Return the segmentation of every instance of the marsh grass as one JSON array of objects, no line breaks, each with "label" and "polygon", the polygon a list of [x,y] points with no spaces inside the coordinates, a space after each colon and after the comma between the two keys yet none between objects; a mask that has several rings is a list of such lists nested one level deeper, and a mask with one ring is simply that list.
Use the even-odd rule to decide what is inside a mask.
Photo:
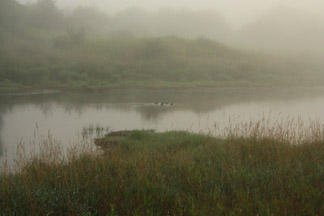
[{"label": "marsh grass", "polygon": [[[224,132],[224,136],[215,137],[179,131],[156,133],[145,131],[135,131],[117,140],[119,144],[100,153],[86,149],[70,153],[68,160],[58,160],[54,156],[48,160],[47,155],[33,158],[27,161],[18,173],[2,173],[0,180],[0,215],[324,215],[324,150],[323,127],[317,122],[304,124],[298,120],[284,121],[275,125],[265,119],[256,123],[240,124],[227,128]],[[59,153],[56,148],[52,148],[45,143],[44,147],[54,154]]]}]

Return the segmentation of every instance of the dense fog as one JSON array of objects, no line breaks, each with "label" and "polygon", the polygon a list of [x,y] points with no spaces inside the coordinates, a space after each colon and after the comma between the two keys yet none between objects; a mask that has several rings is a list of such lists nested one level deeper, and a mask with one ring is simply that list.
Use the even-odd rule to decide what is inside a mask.
[{"label": "dense fog", "polygon": [[[77,0],[69,0],[65,1],[59,0],[55,3],[65,14],[74,15],[74,19],[78,19],[84,27],[90,29],[96,26],[105,32],[118,31],[124,30],[139,35],[152,35],[156,36],[169,35],[177,35],[183,37],[195,37],[203,35],[219,41],[247,48],[262,49],[279,51],[289,53],[288,51],[311,54],[321,54],[324,47],[324,43],[322,39],[324,35],[324,19],[323,15],[324,1],[308,0],[295,1],[289,0],[276,0],[272,1],[262,0],[252,0],[244,1],[224,0],[214,1],[208,0],[196,1],[192,0],[188,1],[181,0],[171,1],[155,1],[143,0],[135,1],[127,0],[123,1]],[[38,2],[35,0],[19,0],[19,2],[29,5]]]},{"label": "dense fog", "polygon": [[29,1],[3,0],[0,3],[0,37],[2,45],[0,52],[0,89],[7,91],[24,88],[102,88],[140,86],[160,87],[227,86],[249,86],[298,85],[307,86],[322,85],[324,81],[322,56],[324,55],[324,19],[320,12],[321,1],[300,1],[294,5],[291,1],[247,1],[243,2],[225,1],[214,2],[208,1],[166,1],[162,3],[146,1],[133,2],[129,1],[116,2],[98,1],[63,1],[47,0]]},{"label": "dense fog", "polygon": [[[162,8],[171,8],[175,9],[184,8],[192,10],[215,10],[220,12],[230,23],[233,27],[238,28],[245,24],[254,20],[268,11],[278,6],[284,6],[291,8],[301,9],[305,11],[321,14],[324,7],[324,2],[316,0],[301,0],[297,1],[289,0],[274,0],[270,1],[266,0],[247,0],[243,1],[227,0],[203,0],[199,1],[193,0],[169,0],[161,1],[139,0],[125,0],[121,1],[115,0],[106,1],[96,0],[58,0],[57,3],[61,8],[72,9],[78,6],[85,6],[94,5],[109,13],[113,14],[131,7],[141,8],[150,11],[156,11]],[[36,0],[19,0],[19,2],[25,3],[30,2],[36,2]]]}]

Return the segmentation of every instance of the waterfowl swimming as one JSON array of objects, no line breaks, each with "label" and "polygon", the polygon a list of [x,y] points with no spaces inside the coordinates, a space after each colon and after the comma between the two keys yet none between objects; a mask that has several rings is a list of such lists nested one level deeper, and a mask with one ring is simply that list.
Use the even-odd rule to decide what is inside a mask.
[{"label": "waterfowl swimming", "polygon": [[171,103],[163,101],[161,102],[154,102],[155,105],[166,106],[173,106],[174,104],[175,103]]}]

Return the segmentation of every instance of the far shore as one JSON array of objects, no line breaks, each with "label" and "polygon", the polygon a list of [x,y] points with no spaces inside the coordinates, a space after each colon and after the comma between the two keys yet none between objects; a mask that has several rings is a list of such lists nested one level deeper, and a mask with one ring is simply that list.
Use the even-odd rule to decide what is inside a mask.
[{"label": "far shore", "polygon": [[71,92],[76,92],[85,93],[83,92],[92,93],[102,93],[110,91],[119,90],[179,90],[202,90],[235,89],[320,89],[324,88],[324,85],[304,85],[300,86],[290,85],[284,86],[280,85],[276,86],[263,86],[257,85],[249,86],[245,85],[229,86],[223,85],[225,86],[183,86],[179,86],[173,85],[175,86],[127,86],[109,87],[105,87],[95,88],[97,87],[89,88],[80,88],[58,87],[50,88],[52,87],[42,89],[38,88],[22,88],[11,90],[0,90],[0,96],[13,96],[36,95],[40,95],[45,94],[45,95],[58,93]]}]

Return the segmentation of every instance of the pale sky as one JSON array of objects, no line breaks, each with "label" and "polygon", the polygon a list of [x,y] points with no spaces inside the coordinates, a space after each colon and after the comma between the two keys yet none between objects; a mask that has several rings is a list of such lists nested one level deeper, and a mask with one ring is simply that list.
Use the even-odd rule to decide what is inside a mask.
[{"label": "pale sky", "polygon": [[[234,28],[238,28],[245,24],[247,24],[276,6],[286,6],[291,8],[295,8],[319,14],[324,14],[324,0],[57,0],[58,5],[61,7],[65,7],[72,8],[81,5],[94,5],[101,9],[110,13],[111,14],[118,12],[130,7],[136,7],[145,9],[149,11],[155,11],[161,8],[166,7],[178,9],[184,8],[192,10],[216,10],[227,19],[227,20]],[[30,2],[34,2],[37,0],[17,0],[23,3]]]}]

